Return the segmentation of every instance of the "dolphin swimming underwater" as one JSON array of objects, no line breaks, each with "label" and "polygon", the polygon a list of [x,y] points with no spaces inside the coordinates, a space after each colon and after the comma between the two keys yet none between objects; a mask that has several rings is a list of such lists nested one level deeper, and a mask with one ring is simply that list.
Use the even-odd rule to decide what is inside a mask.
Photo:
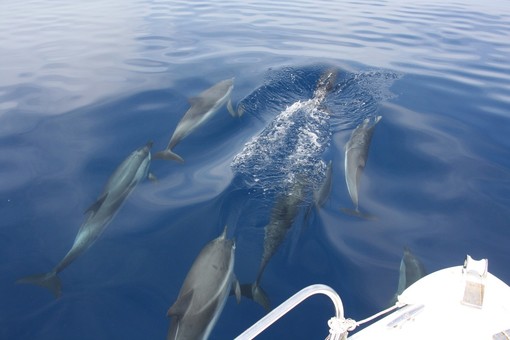
[{"label": "dolphin swimming underwater", "polygon": [[150,150],[152,143],[151,141],[144,146],[139,148],[130,154],[118,167],[110,177],[102,193],[96,202],[85,213],[90,213],[80,228],[76,236],[72,247],[61,261],[48,273],[30,276],[19,279],[16,283],[28,283],[42,286],[48,289],[58,298],[61,294],[61,283],[57,274],[65,268],[84,252],[97,240],[116,213],[124,201],[141,179],[149,175],[148,171],[151,159]]},{"label": "dolphin swimming underwater", "polygon": [[260,282],[265,269],[271,258],[277,251],[279,247],[284,241],[287,234],[290,230],[304,200],[307,192],[307,187],[304,179],[300,180],[299,179],[294,182],[289,190],[278,197],[275,204],[272,209],[269,223],[264,228],[265,233],[264,240],[263,252],[256,280],[251,284],[243,284],[241,287],[242,294],[252,299],[261,305],[268,311],[270,308],[270,303],[265,293],[260,286]]},{"label": "dolphin swimming underwater", "polygon": [[235,286],[236,298],[239,303],[240,297],[240,288],[233,272],[235,255],[235,242],[226,238],[227,226],[221,235],[208,243],[201,251],[194,262],[184,281],[176,301],[169,309],[167,315],[172,318],[168,333],[167,340],[184,340],[207,339],[220,316],[233,285]]},{"label": "dolphin swimming underwater", "polygon": [[181,162],[185,161],[181,157],[172,151],[174,147],[193,131],[208,120],[227,102],[227,109],[233,117],[238,116],[233,109],[230,96],[233,89],[233,84],[234,78],[230,78],[222,81],[204,91],[197,96],[189,99],[191,106],[181,119],[178,124],[165,150],[155,153],[154,158],[157,159],[176,160]]},{"label": "dolphin swimming underwater", "polygon": [[406,289],[414,283],[426,275],[426,271],[423,265],[419,259],[414,256],[408,247],[404,247],[404,251],[403,256],[401,260],[399,274],[399,278],[397,290],[391,304],[394,304],[397,300],[399,295]]},{"label": "dolphin swimming underwater", "polygon": [[423,265],[419,259],[415,257],[409,249],[410,248],[405,247],[402,259],[400,265],[398,286],[396,294],[398,296],[406,289],[414,283],[426,275],[425,269]]},{"label": "dolphin swimming underwater", "polygon": [[[368,117],[354,129],[349,140],[346,145],[345,150],[345,177],[348,191],[355,208],[353,212],[356,215],[362,216],[359,210],[358,193],[361,175],[365,167],[367,161],[369,148],[375,125],[381,120],[382,116],[376,116],[372,122]],[[344,209],[345,211],[349,211],[348,209]]]}]

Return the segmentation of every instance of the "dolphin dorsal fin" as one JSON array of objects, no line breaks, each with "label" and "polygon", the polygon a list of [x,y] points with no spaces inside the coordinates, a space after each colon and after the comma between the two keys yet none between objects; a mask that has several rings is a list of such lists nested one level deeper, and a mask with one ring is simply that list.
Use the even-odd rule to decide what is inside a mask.
[{"label": "dolphin dorsal fin", "polygon": [[158,179],[157,178],[153,173],[149,172],[147,176],[150,181],[156,183],[154,182],[158,182]]},{"label": "dolphin dorsal fin", "polygon": [[99,197],[97,201],[92,204],[85,212],[85,214],[91,212],[96,213],[97,211],[104,202],[106,199],[108,195],[108,193],[106,193]]},{"label": "dolphin dorsal fin", "polygon": [[226,239],[227,232],[228,226],[229,225],[225,225],[225,226],[223,230],[221,236],[220,234],[220,238],[225,239]]},{"label": "dolphin dorsal fin", "polygon": [[199,105],[203,100],[203,98],[201,97],[190,97],[188,100],[189,104],[192,106]]},{"label": "dolphin dorsal fin", "polygon": [[171,317],[172,316],[181,316],[185,314],[191,303],[193,295],[193,290],[189,291],[183,295],[178,297],[176,302],[170,307],[167,313],[167,316]]}]

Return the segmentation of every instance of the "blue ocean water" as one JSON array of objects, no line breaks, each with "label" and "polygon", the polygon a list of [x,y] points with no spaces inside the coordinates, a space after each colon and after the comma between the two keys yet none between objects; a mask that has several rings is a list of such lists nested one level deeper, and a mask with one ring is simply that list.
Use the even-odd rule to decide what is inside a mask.
[{"label": "blue ocean water", "polygon": [[[243,283],[255,281],[264,243],[264,229],[278,194],[295,178],[306,177],[316,188],[324,178],[327,162],[333,161],[333,187],[324,207],[304,218],[312,197],[307,197],[284,243],[268,264],[261,283],[274,306],[308,284],[327,283],[342,296],[347,317],[362,319],[386,307],[397,289],[399,265],[404,246],[408,246],[430,272],[462,263],[465,255],[489,259],[489,270],[509,284],[510,196],[510,9],[505,1],[397,1],[194,1],[190,2],[133,0],[72,2],[35,0],[0,3],[0,339],[164,339],[169,323],[166,312],[176,298],[188,270],[202,247],[229,226],[229,237],[236,237],[236,277]],[[219,81],[235,76],[232,98],[236,108],[245,112],[241,118],[232,118],[225,107],[174,148],[186,162],[152,160],[151,171],[159,178],[157,183],[145,181],[138,185],[96,244],[61,273],[62,295],[57,301],[45,288],[14,284],[21,277],[51,270],[70,248],[88,207],[95,201],[115,168],[135,149],[153,140],[153,152],[164,148],[182,115],[189,107],[188,100]],[[367,164],[360,184],[360,207],[377,218],[370,221],[345,214],[339,208],[352,208],[344,178],[344,147],[353,128],[368,116],[383,116],[374,133]],[[317,297],[307,301],[261,335],[260,339],[287,338],[306,339],[325,338],[333,311],[327,298]],[[231,339],[266,314],[254,301],[229,299],[210,339]],[[320,76],[330,68],[339,71],[334,87],[320,106],[310,102]]]}]

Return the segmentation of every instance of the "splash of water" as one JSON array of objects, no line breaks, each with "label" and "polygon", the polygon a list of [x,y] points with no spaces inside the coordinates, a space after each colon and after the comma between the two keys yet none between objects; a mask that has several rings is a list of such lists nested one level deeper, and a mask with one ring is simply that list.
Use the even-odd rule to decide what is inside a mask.
[{"label": "splash of water", "polygon": [[313,187],[319,185],[325,174],[326,165],[321,157],[330,140],[331,135],[329,125],[329,114],[320,107],[320,102],[316,98],[305,101],[297,101],[278,114],[276,118],[259,134],[246,143],[242,151],[234,157],[231,166],[235,173],[244,177],[246,184],[252,187],[260,187],[265,191],[282,190],[295,181],[296,177],[306,178]]}]

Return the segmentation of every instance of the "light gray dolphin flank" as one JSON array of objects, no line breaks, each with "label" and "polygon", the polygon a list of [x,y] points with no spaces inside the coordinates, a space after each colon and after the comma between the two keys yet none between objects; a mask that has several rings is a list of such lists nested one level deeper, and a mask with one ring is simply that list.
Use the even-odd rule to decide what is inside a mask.
[{"label": "light gray dolphin flank", "polygon": [[184,340],[207,339],[219,317],[230,293],[232,284],[234,284],[237,299],[239,303],[240,295],[239,285],[233,272],[235,247],[234,241],[226,238],[226,226],[222,235],[211,241],[203,248],[194,262],[184,281],[176,301],[170,308],[167,313],[172,319],[166,340]]},{"label": "light gray dolphin flank", "polygon": [[173,148],[198,127],[208,120],[227,102],[227,108],[231,115],[235,117],[237,115],[233,109],[230,96],[233,89],[233,84],[234,78],[230,78],[222,81],[204,91],[197,96],[189,99],[191,106],[181,119],[178,124],[165,150],[155,153],[154,158],[159,159],[175,160],[183,162],[183,158],[173,152]]},{"label": "light gray dolphin flank", "polygon": [[57,274],[65,268],[84,252],[97,240],[116,213],[124,201],[141,179],[147,176],[151,158],[150,151],[153,142],[150,142],[146,145],[136,150],[127,157],[118,167],[109,179],[102,193],[98,199],[86,212],[89,213],[87,218],[81,226],[76,236],[72,247],[61,261],[48,273],[30,276],[18,280],[17,283],[27,283],[39,285],[49,289],[58,298],[61,293],[61,283]]},{"label": "light gray dolphin flank", "polygon": [[345,147],[345,177],[349,194],[355,207],[354,214],[361,215],[359,211],[358,193],[361,175],[365,167],[367,161],[369,148],[375,125],[379,122],[382,117],[377,115],[372,122],[368,117],[360,124],[356,127]]}]

